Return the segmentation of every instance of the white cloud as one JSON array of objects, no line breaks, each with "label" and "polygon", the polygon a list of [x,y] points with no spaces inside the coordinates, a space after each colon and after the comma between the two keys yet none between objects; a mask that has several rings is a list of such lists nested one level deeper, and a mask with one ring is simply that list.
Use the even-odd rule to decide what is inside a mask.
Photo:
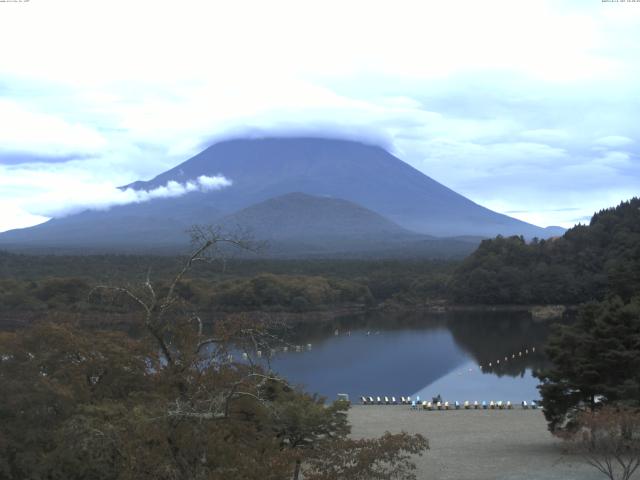
[{"label": "white cloud", "polygon": [[521,137],[529,141],[545,143],[561,143],[570,139],[570,135],[564,130],[556,129],[541,128],[539,129],[528,130],[520,133]]},{"label": "white cloud", "polygon": [[[640,10],[634,4],[511,0],[439,2],[407,0],[390,3],[330,0],[316,4],[294,0],[217,2],[194,0],[168,2],[115,0],[104,4],[74,0],[3,6],[0,28],[0,56],[0,203],[13,205],[0,213],[0,225],[23,225],[48,203],[29,200],[50,198],[50,205],[90,204],[113,197],[113,186],[149,178],[187,159],[208,141],[248,132],[323,134],[368,140],[386,146],[429,175],[478,202],[504,210],[538,211],[536,222],[570,224],[573,217],[549,214],[553,207],[576,206],[588,214],[609,199],[630,192],[640,177],[632,140],[640,135],[638,123],[640,59]],[[23,156],[13,162],[54,157],[71,160],[53,166],[44,162],[1,167],[14,153]]]},{"label": "white cloud", "polygon": [[79,123],[69,123],[60,117],[31,110],[17,102],[0,98],[0,152],[11,153],[27,153],[47,157],[59,157],[77,154],[95,153],[106,147],[107,141],[97,132]]},{"label": "white cloud", "polygon": [[600,145],[601,146],[614,148],[627,146],[632,144],[635,142],[630,138],[619,135],[610,135],[612,136],[607,136],[599,138],[595,141],[596,145]]},{"label": "white cloud", "polygon": [[13,205],[7,200],[0,202],[0,206],[2,209],[2,214],[0,217],[0,233],[8,230],[28,227],[42,223],[48,220],[48,217],[32,214],[28,212],[16,205]]},{"label": "white cloud", "polygon": [[[230,186],[233,182],[223,176],[200,176],[196,179],[181,183],[171,180],[165,185],[149,190],[122,189],[109,182],[87,181],[73,176],[61,175],[53,171],[46,172],[36,171],[30,175],[28,170],[3,170],[0,166],[0,189],[5,188],[13,193],[10,198],[0,200],[0,210],[3,214],[0,223],[0,231],[37,224],[52,217],[62,217],[85,210],[105,210],[114,206],[145,202],[159,198],[173,198],[197,191],[204,192],[221,189]],[[29,192],[29,196],[22,193]]]},{"label": "white cloud", "polygon": [[200,176],[196,180],[183,183],[169,181],[166,185],[158,187],[148,191],[142,190],[135,190],[131,188],[120,189],[108,183],[86,184],[74,184],[72,190],[69,190],[70,185],[66,185],[64,190],[58,190],[46,193],[34,200],[26,202],[27,211],[35,211],[39,215],[54,217],[64,216],[87,209],[98,210],[104,210],[114,206],[135,203],[140,203],[160,198],[173,198],[182,196],[188,193],[199,191],[203,192],[217,190],[231,185],[231,181],[222,176]]}]

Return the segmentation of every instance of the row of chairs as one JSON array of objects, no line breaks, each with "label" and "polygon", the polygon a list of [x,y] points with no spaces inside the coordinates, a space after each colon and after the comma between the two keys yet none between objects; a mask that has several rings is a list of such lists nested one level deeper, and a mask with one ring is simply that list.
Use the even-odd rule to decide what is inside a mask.
[{"label": "row of chairs", "polygon": [[[475,400],[472,404],[469,400],[462,403],[456,401],[452,403],[447,401],[443,402],[439,401],[435,402],[427,401],[412,400],[411,397],[401,397],[399,401],[394,397],[383,396],[383,397],[362,396],[361,401],[363,405],[399,405],[397,404],[409,405],[414,409],[420,408],[427,410],[476,409],[492,410],[497,409],[513,409],[513,404],[509,401],[505,402],[501,401],[479,402]],[[523,409],[537,409],[540,405],[534,400],[529,403],[525,401],[520,402]]]}]

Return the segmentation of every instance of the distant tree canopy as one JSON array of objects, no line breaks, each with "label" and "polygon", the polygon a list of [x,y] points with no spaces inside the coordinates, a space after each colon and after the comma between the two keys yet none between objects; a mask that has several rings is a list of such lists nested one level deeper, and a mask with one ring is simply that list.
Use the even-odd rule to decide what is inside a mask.
[{"label": "distant tree canopy", "polygon": [[546,240],[534,240],[528,244],[522,237],[497,238],[483,241],[476,252],[466,259],[456,270],[449,284],[452,300],[459,303],[496,304],[578,304],[586,301],[603,299],[607,293],[615,294],[627,301],[640,290],[640,199],[635,198],[616,207],[596,212],[588,226],[579,225],[567,231],[563,237]]},{"label": "distant tree canopy", "polygon": [[249,279],[221,282],[216,288],[210,298],[210,305],[217,307],[250,307],[257,308],[283,306],[287,306],[297,310],[306,310],[318,305],[328,305],[352,302],[367,304],[372,302],[373,298],[368,288],[364,285],[348,281],[318,277],[263,274]]},{"label": "distant tree canopy", "polygon": [[571,325],[557,325],[548,342],[546,352],[553,366],[535,374],[543,381],[539,388],[542,396],[545,416],[552,432],[575,428],[580,412],[594,409],[600,404],[609,404],[640,407],[640,295],[626,303],[617,296],[601,302],[588,303],[581,308],[577,322]]},{"label": "distant tree canopy", "polygon": [[[183,279],[176,288],[180,297],[203,310],[229,311],[258,310],[305,312],[315,310],[323,310],[347,304],[368,306],[390,300],[411,305],[444,299],[447,295],[447,282],[456,263],[447,261],[353,260],[252,260],[242,259],[227,263],[225,273],[211,265],[195,265],[188,279]],[[18,255],[0,252],[0,312],[92,312],[126,313],[131,305],[86,300],[93,285],[101,283],[126,285],[144,281],[144,273],[151,270],[155,286],[159,289],[165,288],[176,265],[176,258],[108,255],[69,257]]]}]

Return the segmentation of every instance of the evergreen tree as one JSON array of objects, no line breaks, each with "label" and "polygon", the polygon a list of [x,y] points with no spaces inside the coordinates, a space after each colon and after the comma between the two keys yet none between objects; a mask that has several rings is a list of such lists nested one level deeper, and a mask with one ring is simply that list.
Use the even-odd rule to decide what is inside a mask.
[{"label": "evergreen tree", "polygon": [[567,231],[564,236],[555,239],[527,242],[521,237],[498,238],[483,241],[477,250],[457,268],[449,284],[453,300],[458,303],[501,304],[554,304],[577,304],[593,300],[603,300],[607,294],[619,295],[626,302],[640,290],[640,198],[634,198],[614,208],[607,209],[594,214],[589,225],[579,225]]},{"label": "evergreen tree", "polygon": [[598,303],[592,302],[582,307],[577,322],[572,325],[558,325],[549,339],[546,352],[553,366],[536,374],[543,381],[539,388],[543,399],[544,412],[551,431],[555,432],[576,427],[576,415],[582,411],[596,408],[598,403],[640,406],[640,297],[636,297],[626,304],[617,296]]}]

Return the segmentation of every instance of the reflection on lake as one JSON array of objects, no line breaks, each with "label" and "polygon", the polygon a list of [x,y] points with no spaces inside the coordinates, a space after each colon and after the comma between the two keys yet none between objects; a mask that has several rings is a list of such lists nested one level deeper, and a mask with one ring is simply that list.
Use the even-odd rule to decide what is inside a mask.
[{"label": "reflection on lake", "polygon": [[444,314],[382,315],[354,318],[344,318],[321,324],[300,324],[289,341],[295,345],[313,344],[310,351],[278,353],[271,359],[271,368],[295,384],[302,384],[309,391],[334,399],[338,393],[348,393],[353,400],[363,395],[414,396],[418,394],[424,400],[439,394],[446,400],[508,400],[515,402],[539,398],[536,386],[539,382],[531,376],[532,369],[543,366],[542,346],[548,333],[547,325],[531,321],[527,312],[456,312]]}]

